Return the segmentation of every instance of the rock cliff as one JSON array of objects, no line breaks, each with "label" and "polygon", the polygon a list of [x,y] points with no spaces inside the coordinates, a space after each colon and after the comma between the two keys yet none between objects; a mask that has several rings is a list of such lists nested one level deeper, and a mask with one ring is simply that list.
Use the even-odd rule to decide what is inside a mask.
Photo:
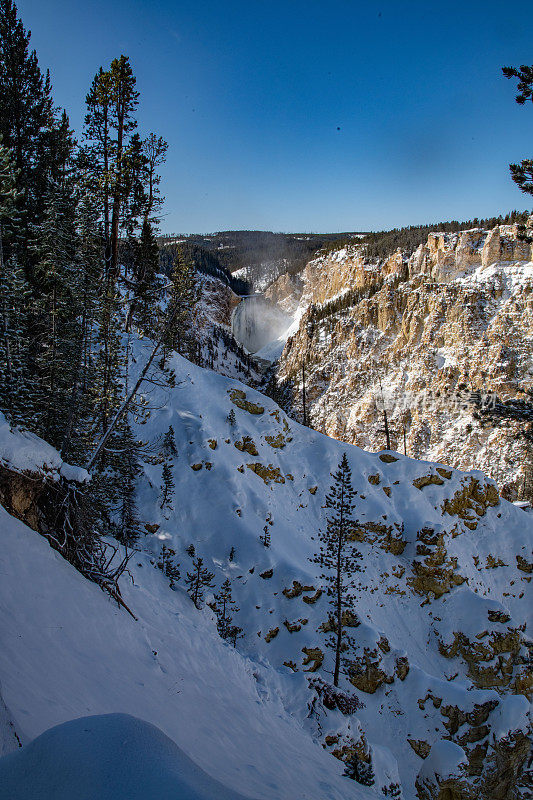
[{"label": "rock cliff", "polygon": [[513,420],[494,425],[476,411],[471,394],[477,392],[478,403],[492,403],[496,394],[502,400],[526,398],[533,385],[533,272],[531,236],[516,225],[500,225],[489,231],[476,229],[455,234],[434,232],[408,259],[399,250],[382,263],[367,263],[361,246],[348,247],[310,262],[302,273],[302,286],[279,279],[269,290],[271,297],[288,309],[297,302],[305,309],[297,333],[288,340],[279,364],[278,380],[292,382],[294,408],[301,410],[303,364],[305,368],[307,411],[311,426],[334,437],[373,451],[386,445],[384,410],[386,414],[391,447],[416,458],[443,462],[462,469],[479,468],[496,480],[504,496],[512,500],[533,493],[533,468],[530,443],[524,436],[525,423]]}]

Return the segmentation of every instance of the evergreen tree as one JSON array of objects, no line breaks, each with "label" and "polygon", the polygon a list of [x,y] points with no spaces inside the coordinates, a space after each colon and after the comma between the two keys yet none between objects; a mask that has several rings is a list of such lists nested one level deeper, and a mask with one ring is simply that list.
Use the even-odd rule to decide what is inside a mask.
[{"label": "evergreen tree", "polygon": [[[518,83],[517,88],[518,92],[515,99],[518,104],[523,105],[528,101],[533,102],[533,66],[522,65],[520,68],[506,67],[501,68],[506,78],[518,78]],[[517,164],[510,164],[510,170],[512,179],[523,192],[529,194],[533,195],[533,159],[526,159]]]},{"label": "evergreen tree", "polygon": [[402,791],[399,783],[392,782],[387,786],[382,787],[382,794],[387,797],[392,798],[395,800],[401,800],[402,796]]},{"label": "evergreen tree", "polygon": [[180,579],[179,563],[175,562],[175,551],[163,544],[157,566],[169,580],[169,585],[171,589],[173,589],[176,581]]},{"label": "evergreen tree", "polygon": [[126,330],[130,329],[131,321],[135,321],[142,331],[154,334],[156,327],[157,318],[155,314],[157,301],[160,294],[160,286],[157,280],[157,276],[159,260],[159,250],[152,226],[148,221],[144,220],[139,241],[135,245],[133,249],[134,260],[133,265],[132,297],[126,323]]},{"label": "evergreen tree", "polygon": [[261,542],[266,548],[270,547],[271,541],[271,537],[268,524],[264,526],[263,533],[259,538]]},{"label": "evergreen tree", "polygon": [[8,228],[13,229],[13,224],[18,194],[16,187],[16,173],[11,151],[3,145],[0,135],[0,315],[1,332],[0,361],[0,399],[2,410],[8,413],[12,419],[17,420],[17,412],[23,409],[27,398],[23,397],[25,378],[23,371],[27,352],[26,327],[25,321],[26,298],[30,290],[24,276],[13,256],[9,261],[5,261],[3,241]]},{"label": "evergreen tree", "polygon": [[331,474],[333,482],[327,495],[325,507],[327,509],[326,528],[320,531],[320,551],[313,560],[325,571],[320,575],[326,584],[326,590],[333,613],[329,618],[330,627],[333,631],[326,644],[334,650],[335,658],[333,684],[338,687],[342,653],[347,645],[344,621],[345,613],[353,608],[349,590],[353,587],[352,574],[360,568],[356,561],[362,556],[354,547],[350,537],[354,526],[353,513],[355,492],[352,485],[351,472],[345,452],[335,473]]},{"label": "evergreen tree", "polygon": [[230,426],[233,427],[236,425],[236,417],[234,409],[232,408],[228,414],[227,416],[227,420]]},{"label": "evergreen tree", "polygon": [[226,579],[223,583],[219,592],[214,594],[214,603],[212,607],[217,616],[217,630],[222,639],[228,639],[233,629],[233,615],[239,611],[233,598],[230,579]]},{"label": "evergreen tree", "polygon": [[371,760],[366,761],[359,757],[355,751],[346,762],[344,774],[345,776],[350,778],[365,786],[372,786],[375,782],[375,778]]},{"label": "evergreen tree", "polygon": [[187,591],[196,607],[200,609],[203,602],[205,589],[213,587],[214,573],[210,572],[207,568],[203,566],[203,559],[199,557],[193,561],[193,572],[187,572],[185,582],[187,586]]},{"label": "evergreen tree", "polygon": [[162,477],[163,483],[161,487],[162,494],[161,509],[162,509],[166,506],[170,508],[173,493],[175,485],[172,470],[172,469],[166,461],[163,465]]},{"label": "evergreen tree", "polygon": [[33,367],[38,378],[41,413],[37,425],[37,431],[56,446],[61,446],[65,420],[68,415],[72,387],[77,366],[77,342],[79,338],[79,310],[77,289],[76,238],[73,200],[69,189],[50,184],[45,203],[43,223],[31,227],[32,240],[31,249],[34,255],[35,277],[39,287],[39,295],[33,304],[31,321],[32,335],[30,350]]},{"label": "evergreen tree", "polygon": [[169,307],[175,312],[174,322],[165,339],[165,345],[169,350],[174,350],[183,355],[190,355],[193,343],[192,330],[192,321],[195,307],[199,297],[199,290],[196,280],[196,272],[194,263],[190,257],[178,251],[174,258],[172,274],[172,285],[170,291]]},{"label": "evergreen tree", "polygon": [[67,417],[61,447],[62,457],[74,463],[83,460],[91,443],[93,422],[99,400],[94,391],[96,379],[95,353],[97,342],[96,328],[99,315],[100,303],[99,289],[103,272],[103,252],[104,240],[98,221],[98,216],[89,196],[85,195],[81,199],[77,209],[76,219],[77,241],[77,271],[75,289],[79,304],[80,317],[76,347],[77,351],[74,379],[71,389],[71,396],[69,412]]},{"label": "evergreen tree", "polygon": [[230,550],[229,557],[229,561],[232,562],[233,562],[235,555],[235,548],[233,545]]},{"label": "evergreen tree", "polygon": [[194,558],[195,556],[195,548],[193,544],[190,544],[186,549],[186,551],[185,551],[189,557]]},{"label": "evergreen tree", "polygon": [[[35,51],[29,51],[30,36],[17,15],[17,9],[13,0],[0,0],[0,131],[4,145],[12,150],[15,168],[17,172],[18,208],[24,212],[20,222],[23,227],[40,221],[42,209],[42,199],[50,169],[52,156],[50,151],[51,141],[50,134],[55,125],[50,79],[48,74],[43,75],[39,67]],[[5,254],[7,259],[13,251],[10,245]]]},{"label": "evergreen tree", "polygon": [[142,142],[142,149],[144,157],[142,173],[143,184],[145,188],[146,200],[144,212],[145,216],[145,221],[158,225],[159,223],[159,211],[163,201],[160,195],[159,188],[161,177],[158,173],[159,168],[165,161],[168,148],[168,143],[161,137],[157,137],[155,133],[150,133],[148,137]]},{"label": "evergreen tree", "polygon": [[163,440],[162,450],[163,454],[167,457],[174,457],[178,455],[177,447],[176,447],[174,430],[172,425],[170,425],[168,430],[165,434]]}]

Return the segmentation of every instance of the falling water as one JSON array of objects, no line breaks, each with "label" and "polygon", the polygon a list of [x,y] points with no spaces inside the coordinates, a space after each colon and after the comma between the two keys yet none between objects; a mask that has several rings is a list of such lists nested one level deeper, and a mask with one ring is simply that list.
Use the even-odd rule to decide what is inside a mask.
[{"label": "falling water", "polygon": [[254,353],[282,335],[292,322],[292,318],[268,300],[262,295],[258,294],[244,298],[233,311],[232,320],[232,331],[234,336],[249,352]]}]

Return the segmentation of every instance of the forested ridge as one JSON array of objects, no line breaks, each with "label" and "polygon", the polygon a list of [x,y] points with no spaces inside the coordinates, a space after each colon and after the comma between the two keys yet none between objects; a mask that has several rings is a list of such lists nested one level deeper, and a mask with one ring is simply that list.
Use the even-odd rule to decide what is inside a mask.
[{"label": "forested ridge", "polygon": [[[83,131],[73,132],[66,111],[55,106],[49,73],[42,70],[13,0],[0,1],[0,410],[11,421],[37,434],[57,448],[64,460],[91,468],[92,478],[83,495],[83,513],[77,508],[75,523],[65,511],[64,525],[83,529],[87,553],[98,548],[101,534],[111,533],[123,544],[133,544],[140,534],[135,502],[135,483],[139,470],[139,454],[146,444],[135,440],[130,421],[146,413],[146,402],[135,390],[137,375],[150,363],[143,379],[172,385],[173,375],[166,365],[166,354],[173,348],[194,358],[198,348],[191,341],[189,320],[198,296],[192,255],[175,248],[166,260],[167,277],[161,276],[157,238],[162,201],[159,170],[166,157],[167,143],[155,132],[139,132],[137,116],[140,98],[132,65],[126,55],[121,55],[89,77]],[[144,363],[133,363],[131,333],[146,340]]]}]

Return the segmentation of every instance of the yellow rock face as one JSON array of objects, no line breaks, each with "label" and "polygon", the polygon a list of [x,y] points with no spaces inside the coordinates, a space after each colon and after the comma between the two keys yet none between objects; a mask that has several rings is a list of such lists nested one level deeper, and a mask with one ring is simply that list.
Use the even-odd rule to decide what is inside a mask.
[{"label": "yellow rock face", "polygon": [[[495,392],[503,400],[525,397],[523,392],[533,388],[530,359],[533,330],[533,272],[531,267],[532,245],[520,238],[516,224],[488,231],[476,230],[455,234],[435,233],[408,259],[397,252],[382,264],[367,264],[356,246],[347,249],[341,258],[336,253],[313,260],[302,273],[304,302],[310,302],[295,335],[290,338],[281,357],[279,379],[299,379],[304,358],[306,365],[306,384],[310,421],[315,429],[368,450],[379,451],[384,447],[383,404],[387,411],[392,449],[416,458],[440,463],[464,470],[478,468],[493,478],[505,499],[516,500],[526,483],[533,484],[533,466],[517,420],[496,427],[475,416],[470,392]],[[434,474],[446,481],[451,470],[442,466]],[[382,453],[384,464],[390,454]]]}]

